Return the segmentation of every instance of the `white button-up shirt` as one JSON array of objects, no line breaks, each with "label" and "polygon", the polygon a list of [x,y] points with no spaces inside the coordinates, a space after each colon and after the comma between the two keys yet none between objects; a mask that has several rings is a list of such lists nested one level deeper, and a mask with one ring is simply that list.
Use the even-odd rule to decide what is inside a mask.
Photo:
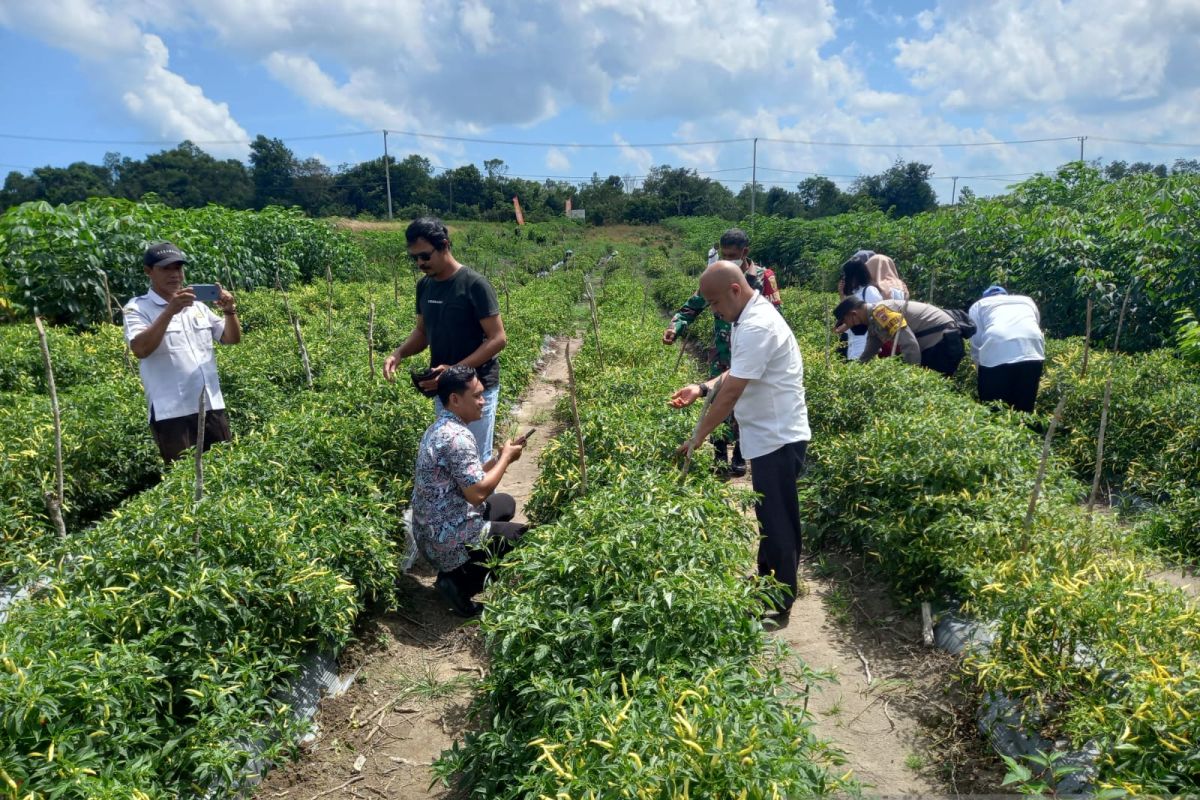
[{"label": "white button-up shirt", "polygon": [[768,454],[787,444],[811,439],[807,415],[801,355],[792,331],[782,316],[771,303],[756,292],[744,308],[732,329],[730,375],[749,381],[735,405],[734,412],[739,426],[741,450],[744,457],[751,460]]},{"label": "white button-up shirt", "polygon": [[[160,420],[175,418],[197,413],[201,388],[206,390],[206,409],[212,410],[225,408],[220,387],[214,353],[214,342],[219,342],[224,332],[224,318],[202,303],[197,302],[173,316],[158,347],[148,357],[140,359],[140,371],[151,419]],[[128,343],[149,327],[166,310],[167,302],[151,289],[147,294],[131,299],[123,309],[125,336]]]}]

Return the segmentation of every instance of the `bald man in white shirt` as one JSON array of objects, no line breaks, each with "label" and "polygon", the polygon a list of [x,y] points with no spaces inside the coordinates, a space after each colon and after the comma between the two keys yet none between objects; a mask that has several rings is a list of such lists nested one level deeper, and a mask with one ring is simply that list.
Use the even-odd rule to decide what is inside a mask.
[{"label": "bald man in white shirt", "polygon": [[721,381],[721,387],[692,437],[679,448],[694,450],[733,412],[741,422],[741,450],[750,464],[753,490],[760,496],[754,505],[761,532],[758,555],[759,575],[772,575],[787,588],[773,599],[774,610],[786,616],[797,593],[797,570],[801,547],[800,515],[796,482],[804,467],[807,445],[811,437],[807,415],[801,355],[793,333],[775,306],[750,286],[743,271],[731,262],[719,260],[704,271],[699,289],[713,314],[732,323],[730,368],[703,384],[691,384],[678,390],[670,399],[673,407],[681,408],[708,394]]}]

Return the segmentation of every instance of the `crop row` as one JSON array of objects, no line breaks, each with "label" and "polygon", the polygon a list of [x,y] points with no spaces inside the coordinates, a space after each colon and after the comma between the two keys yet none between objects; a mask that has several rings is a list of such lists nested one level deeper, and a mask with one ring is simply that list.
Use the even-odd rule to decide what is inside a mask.
[{"label": "crop row", "polygon": [[[247,766],[252,742],[268,742],[267,757],[278,757],[292,745],[298,724],[272,695],[309,647],[337,648],[349,636],[356,616],[367,603],[390,604],[395,576],[397,505],[407,501],[417,440],[431,418],[429,402],[405,386],[371,378],[366,357],[367,296],[381,287],[338,287],[332,336],[325,327],[322,286],[292,293],[292,306],[303,316],[314,366],[315,390],[281,387],[284,397],[251,432],[205,456],[205,499],[194,504],[190,462],[167,471],[160,484],[126,501],[94,526],[74,534],[24,570],[39,579],[34,596],[16,605],[0,632],[0,797],[178,797],[220,782],[234,786]],[[510,400],[528,380],[545,335],[564,329],[579,275],[564,274],[514,290],[504,360],[504,396]],[[261,323],[240,347],[221,352],[223,377],[228,356],[276,330],[278,297],[246,296],[248,327]],[[381,301],[375,326],[380,355],[411,325],[412,307],[386,308]],[[295,351],[284,336],[261,356],[287,361]]]},{"label": "crop row", "polygon": [[145,282],[141,257],[149,242],[172,240],[189,257],[188,276],[194,282],[220,282],[232,289],[263,288],[326,277],[327,269],[335,278],[361,277],[365,264],[363,252],[348,236],[322,221],[309,219],[296,209],[269,208],[259,212],[235,211],[215,206],[199,209],[173,209],[150,200],[135,202],[111,198],[95,198],[77,203],[55,206],[42,202],[22,204],[0,215],[0,318],[26,318],[36,313],[62,324],[89,325],[108,320],[119,299],[143,293]]},{"label": "crop row", "polygon": [[[939,376],[890,359],[864,366],[826,357],[828,298],[785,289],[783,312],[795,331],[805,357],[810,422],[813,429],[812,468],[800,489],[806,540],[813,546],[843,546],[865,554],[904,599],[919,597],[965,608],[994,625],[996,637],[990,649],[966,660],[965,675],[983,691],[1025,697],[1029,724],[1050,738],[1063,737],[1076,747],[1093,746],[1101,753],[1096,780],[1098,788],[1135,794],[1190,791],[1200,778],[1194,755],[1200,740],[1200,612],[1186,596],[1152,578],[1160,566],[1136,534],[1105,515],[1088,516],[1079,504],[1088,489],[1073,476],[1087,451],[1085,424],[1095,408],[1079,408],[1067,416],[1074,428],[1049,466],[1032,525],[1024,525],[1030,494],[1037,478],[1042,438],[1021,416],[982,407]],[[1139,420],[1157,433],[1156,444],[1144,449],[1137,440],[1141,397],[1169,391],[1172,373],[1159,374],[1169,356],[1152,355],[1128,366],[1121,404],[1114,418],[1135,441],[1118,444],[1114,461],[1132,480],[1159,481],[1158,470],[1184,471],[1195,457],[1190,420],[1176,420],[1170,431],[1157,420]],[[1106,358],[1093,356],[1093,372],[1083,385],[1103,385]],[[1087,404],[1088,393],[1080,390],[1078,403]]]},{"label": "crop row", "polygon": [[[758,619],[762,585],[744,577],[753,563],[753,527],[744,514],[747,497],[712,479],[706,453],[684,481],[671,452],[691,431],[696,414],[669,410],[666,401],[674,387],[694,374],[694,361],[673,375],[674,353],[658,343],[661,321],[652,308],[642,317],[643,288],[626,267],[606,273],[602,290],[600,350],[589,335],[574,363],[587,469],[585,494],[571,427],[548,443],[528,514],[540,523],[506,559],[498,581],[490,589],[481,627],[491,666],[474,709],[481,728],[437,763],[438,774],[457,778],[474,797],[778,798],[836,793],[851,787],[848,776],[835,777],[840,755],[814,736],[804,705],[804,691],[815,677],[769,642]],[[556,412],[561,421],[571,419],[566,400]]]}]

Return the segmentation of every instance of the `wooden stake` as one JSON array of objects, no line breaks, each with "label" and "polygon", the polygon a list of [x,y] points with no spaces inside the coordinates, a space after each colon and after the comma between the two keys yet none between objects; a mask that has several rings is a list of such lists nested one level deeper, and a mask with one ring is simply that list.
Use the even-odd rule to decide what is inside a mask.
[{"label": "wooden stake", "polygon": [[325,270],[326,274],[328,291],[327,312],[327,334],[332,339],[333,291],[333,280],[330,266],[327,261],[325,265]]},{"label": "wooden stake", "polygon": [[[694,441],[703,421],[718,393],[724,381],[718,380],[706,397],[699,417],[693,429],[691,441]],[[681,480],[685,479],[690,469],[693,454],[693,450],[690,446],[685,455],[684,463],[682,467]]]},{"label": "wooden stake", "polygon": [[112,300],[108,278],[106,272],[101,269],[100,273],[102,277],[105,294],[107,312],[110,324],[115,324],[115,319]]},{"label": "wooden stake", "polygon": [[395,259],[393,259],[392,264],[393,287],[394,301],[399,305],[399,280],[398,276],[399,272],[396,263]]},{"label": "wooden stake", "polygon": [[1089,296],[1087,300],[1087,304],[1085,328],[1085,339],[1080,377],[1086,377],[1088,364],[1092,324],[1093,308],[1093,299]]},{"label": "wooden stake", "polygon": [[1056,406],[1052,416],[1051,422],[1045,437],[1038,474],[1033,487],[1023,527],[1024,533],[1027,537],[1031,531],[1038,499],[1044,479],[1053,439],[1061,420],[1065,405],[1069,395],[1069,391],[1064,385],[1062,395]]},{"label": "wooden stake", "polygon": [[935,641],[934,636],[931,607],[930,602],[924,601],[921,604],[923,641],[926,646],[933,646]]},{"label": "wooden stake", "polygon": [[[195,450],[195,478],[194,501],[197,505],[202,499],[204,488],[203,463],[202,459],[204,448],[206,425],[206,386],[202,386],[199,394],[198,407],[198,415]],[[199,544],[199,527],[197,527],[194,536],[194,544]]]},{"label": "wooden stake", "polygon": [[369,307],[368,334],[367,333],[368,343],[368,352],[369,366],[372,379],[373,381],[376,375],[374,350],[373,345],[374,341],[373,336],[375,316],[375,304],[372,300]]},{"label": "wooden stake", "polygon": [[58,532],[60,539],[66,539],[65,523],[62,516],[62,509],[64,502],[64,476],[62,452],[62,431],[60,411],[50,352],[44,326],[40,316],[35,316],[35,325],[38,332],[51,406],[55,436],[55,462],[56,474],[55,493],[45,495],[48,512]]},{"label": "wooden stake", "polygon": [[604,368],[599,329],[598,324],[598,314],[592,285],[589,279],[585,276],[586,295],[588,299],[597,352],[597,361],[600,368]]},{"label": "wooden stake", "polygon": [[649,284],[643,275],[643,300],[641,309],[640,324],[644,324],[646,309],[648,304]]},{"label": "wooden stake", "polygon": [[587,495],[587,481],[585,447],[578,409],[576,386],[573,371],[573,365],[570,352],[570,341],[565,344],[569,391],[577,444],[580,470],[581,495]]},{"label": "wooden stake", "polygon": [[[1106,383],[1102,403],[1102,409],[1098,434],[1095,466],[1092,484],[1086,511],[1087,515],[1091,517],[1098,496],[1104,457],[1105,439],[1108,416],[1111,400],[1111,393],[1115,363],[1110,363],[1109,373]],[[1124,321],[1133,286],[1126,291],[1118,321],[1118,325],[1113,348],[1113,361],[1115,362]]]},{"label": "wooden stake", "polygon": [[677,373],[685,351],[684,341],[682,337],[677,337],[679,344],[679,352],[676,358],[672,373],[673,375]]},{"label": "wooden stake", "polygon": [[297,318],[291,313],[289,304],[288,313],[294,332],[297,341],[303,367],[305,372],[307,385],[309,389],[313,389],[313,381],[309,357]]}]

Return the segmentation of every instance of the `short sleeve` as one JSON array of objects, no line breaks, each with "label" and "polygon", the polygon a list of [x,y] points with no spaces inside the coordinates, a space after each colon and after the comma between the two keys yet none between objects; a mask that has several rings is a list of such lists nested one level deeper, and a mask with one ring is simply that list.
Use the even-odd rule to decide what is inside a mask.
[{"label": "short sleeve", "polygon": [[746,325],[738,334],[738,346],[732,354],[729,374],[734,377],[749,380],[756,380],[762,377],[766,369],[766,356],[773,351],[771,344],[771,332],[763,327]]},{"label": "short sleeve", "polygon": [[474,485],[483,479],[485,475],[478,453],[478,446],[474,437],[469,431],[465,432],[460,431],[453,434],[448,438],[444,455],[445,459],[445,465],[459,487],[464,488]]},{"label": "short sleeve", "polygon": [[126,342],[131,343],[133,339],[144,331],[152,322],[141,309],[135,300],[127,304],[122,310],[124,325],[124,331]]},{"label": "short sleeve", "polygon": [[883,301],[883,297],[880,291],[875,287],[871,285],[864,286],[862,298],[866,304],[874,304]]},{"label": "short sleeve", "polygon": [[418,281],[415,294],[415,312],[418,316],[422,314],[421,306],[426,285],[426,280],[424,277]]},{"label": "short sleeve", "polygon": [[471,284],[469,291],[470,299],[478,320],[498,315],[500,311],[497,297],[493,288],[486,279],[481,276]]}]

